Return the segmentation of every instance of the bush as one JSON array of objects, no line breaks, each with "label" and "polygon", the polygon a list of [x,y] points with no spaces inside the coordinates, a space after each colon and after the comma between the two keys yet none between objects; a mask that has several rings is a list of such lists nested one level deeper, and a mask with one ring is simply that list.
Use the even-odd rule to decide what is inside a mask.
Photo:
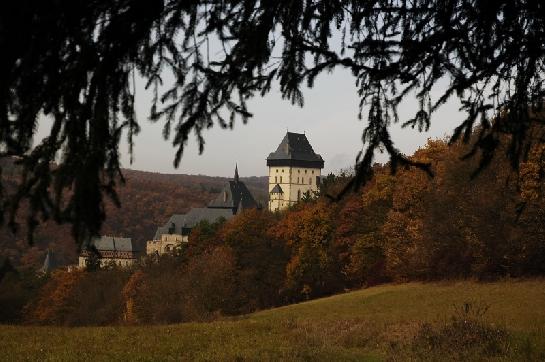
[{"label": "bush", "polygon": [[125,311],[123,313],[126,323],[173,323],[191,321],[203,321],[213,319],[220,315],[233,314],[239,311],[241,304],[237,295],[235,280],[236,266],[232,250],[228,247],[220,246],[194,256],[185,264],[173,257],[164,257],[156,264],[134,273],[130,278],[123,289]]},{"label": "bush", "polygon": [[69,272],[60,270],[53,273],[39,292],[36,298],[25,307],[25,321],[30,324],[49,324],[73,326],[82,325],[104,325],[119,322],[123,309],[123,302],[121,291],[128,277],[128,271],[112,269],[89,272],[78,270]]},{"label": "bush", "polygon": [[455,313],[447,323],[436,328],[427,323],[423,324],[412,343],[412,350],[418,360],[442,360],[446,359],[463,361],[470,360],[478,360],[491,357],[507,356],[510,350],[510,337],[506,329],[484,322],[483,317],[489,307],[478,303],[464,303]]}]

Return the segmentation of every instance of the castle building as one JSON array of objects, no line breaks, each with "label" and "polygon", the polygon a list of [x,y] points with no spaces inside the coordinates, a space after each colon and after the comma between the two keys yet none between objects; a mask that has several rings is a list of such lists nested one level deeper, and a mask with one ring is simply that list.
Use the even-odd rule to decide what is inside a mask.
[{"label": "castle building", "polygon": [[236,166],[233,180],[227,182],[218,196],[213,200],[204,208],[192,208],[187,214],[178,214],[172,215],[165,225],[158,228],[153,239],[147,242],[146,249],[146,254],[151,255],[155,254],[160,255],[171,252],[183,242],[188,242],[191,231],[198,223],[205,221],[212,223],[222,218],[229,219],[244,209],[259,208],[259,206],[246,186],[239,178],[238,167]]},{"label": "castle building", "polygon": [[95,253],[101,268],[111,265],[116,265],[122,267],[127,267],[136,263],[141,255],[142,249],[130,238],[107,236],[101,236],[91,240],[89,246],[83,249],[79,256],[79,262],[78,264],[80,268],[86,267]]},{"label": "castle building", "polygon": [[284,209],[296,203],[307,193],[311,193],[318,192],[321,174],[321,170],[324,166],[324,162],[321,156],[315,153],[305,134],[292,133],[287,132],[285,136],[275,152],[269,154],[267,158],[267,165],[269,169],[269,201],[268,206],[270,211],[276,211]]}]

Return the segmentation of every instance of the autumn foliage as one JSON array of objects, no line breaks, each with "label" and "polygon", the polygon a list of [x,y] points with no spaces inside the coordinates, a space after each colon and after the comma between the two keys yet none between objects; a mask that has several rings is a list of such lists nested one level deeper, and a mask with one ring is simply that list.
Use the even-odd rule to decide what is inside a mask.
[{"label": "autumn foliage", "polygon": [[443,140],[433,140],[413,155],[414,160],[431,163],[435,176],[431,177],[419,170],[403,168],[393,175],[387,166],[375,166],[373,178],[363,189],[350,193],[337,203],[322,195],[341,189],[346,183],[346,175],[329,176],[321,197],[306,200],[283,212],[271,213],[265,210],[245,210],[228,221],[220,220],[212,224],[204,222],[194,228],[189,240],[173,255],[161,257],[157,260],[147,259],[133,270],[101,270],[94,272],[55,273],[46,281],[39,294],[27,307],[27,320],[34,323],[79,324],[136,323],[167,323],[189,321],[204,321],[328,295],[342,291],[392,281],[429,280],[472,278],[484,280],[510,276],[515,277],[545,275],[545,203],[542,179],[545,168],[544,147],[532,147],[527,161],[516,172],[501,158],[494,159],[489,167],[476,174],[477,159],[463,160],[469,149],[463,144],[448,145]]}]

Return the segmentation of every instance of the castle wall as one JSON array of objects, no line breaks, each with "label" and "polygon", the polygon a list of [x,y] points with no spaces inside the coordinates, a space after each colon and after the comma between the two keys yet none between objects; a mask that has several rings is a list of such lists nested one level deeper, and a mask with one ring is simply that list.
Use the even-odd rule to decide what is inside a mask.
[{"label": "castle wall", "polygon": [[[116,258],[104,257],[99,259],[100,267],[106,267],[112,265],[116,265],[120,267],[128,267],[135,264],[137,261],[137,257],[125,258]],[[87,256],[80,255],[78,259],[78,268],[85,268],[87,265]]]},{"label": "castle wall", "polygon": [[172,234],[162,234],[160,240],[152,240],[147,242],[146,247],[146,254],[149,255],[156,254],[161,255],[172,252],[173,250],[183,242],[188,242],[188,235]]},{"label": "castle wall", "polygon": [[[284,209],[297,202],[307,192],[317,192],[319,188],[318,181],[321,174],[321,168],[292,167],[288,166],[281,167],[271,166],[269,169],[269,210],[274,211]],[[279,184],[284,193],[279,195],[273,195],[270,193],[276,184]]]}]

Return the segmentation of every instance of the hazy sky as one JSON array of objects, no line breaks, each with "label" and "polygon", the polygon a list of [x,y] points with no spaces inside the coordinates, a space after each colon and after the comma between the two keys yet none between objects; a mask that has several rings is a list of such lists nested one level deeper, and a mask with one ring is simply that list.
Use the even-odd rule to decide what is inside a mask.
[{"label": "hazy sky", "polygon": [[[204,135],[206,143],[204,153],[199,156],[197,142],[191,137],[179,168],[175,170],[173,163],[175,150],[170,141],[164,141],[162,137],[162,122],[152,123],[146,119],[149,112],[150,96],[143,88],[143,84],[139,84],[137,96],[137,113],[142,129],[141,133],[136,137],[134,161],[130,166],[125,144],[123,148],[123,166],[134,169],[167,173],[182,173],[221,176],[232,176],[236,161],[241,176],[259,176],[267,174],[266,157],[275,150],[287,131],[305,133],[315,151],[322,155],[325,162],[324,173],[334,172],[353,165],[357,154],[362,148],[361,136],[366,120],[358,121],[357,117],[359,100],[357,96],[353,78],[349,72],[339,69],[333,73],[321,75],[316,82],[314,88],[304,91],[305,103],[303,108],[291,105],[289,101],[282,99],[278,91],[273,91],[263,98],[259,97],[249,102],[249,108],[254,115],[245,126],[242,122],[235,123],[233,130],[225,130],[218,126],[205,131]],[[461,118],[456,101],[451,101],[434,114],[429,132],[423,133],[408,128],[402,129],[398,124],[391,128],[397,148],[408,155],[424,144],[428,138],[444,137],[450,133]],[[401,123],[413,116],[416,109],[416,101],[410,101],[402,105],[399,110]],[[388,158],[384,155],[379,155],[377,160],[382,162]]]},{"label": "hazy sky", "polygon": [[[134,162],[130,165],[126,141],[122,145],[122,167],[164,173],[201,174],[215,176],[232,176],[236,162],[241,176],[261,176],[267,174],[266,157],[276,149],[287,131],[305,133],[315,151],[323,156],[325,163],[323,173],[335,172],[353,165],[357,154],[362,148],[361,136],[366,120],[360,121],[357,118],[359,100],[357,96],[353,78],[349,72],[341,69],[330,74],[325,73],[318,78],[313,88],[304,91],[305,105],[302,109],[281,98],[279,92],[274,90],[263,98],[255,98],[248,103],[250,110],[255,116],[245,125],[238,121],[232,130],[226,130],[216,125],[204,133],[206,143],[204,153],[199,155],[197,142],[192,136],[183,157],[179,169],[174,169],[173,164],[175,151],[170,140],[166,142],[162,137],[162,122],[152,123],[147,120],[151,99],[150,92],[145,91],[143,82],[137,82],[137,114],[142,131],[135,139]],[[401,129],[400,125],[392,126],[392,133],[396,145],[403,153],[410,154],[424,144],[428,138],[438,138],[450,134],[461,118],[456,101],[451,101],[434,114],[429,132],[423,134],[409,128]],[[416,101],[410,100],[399,108],[400,124],[414,116],[417,105]],[[43,138],[47,131],[47,122],[40,122],[37,139]],[[387,160],[386,155],[378,155],[377,161],[382,162]],[[438,90],[446,85],[439,85]]]}]

